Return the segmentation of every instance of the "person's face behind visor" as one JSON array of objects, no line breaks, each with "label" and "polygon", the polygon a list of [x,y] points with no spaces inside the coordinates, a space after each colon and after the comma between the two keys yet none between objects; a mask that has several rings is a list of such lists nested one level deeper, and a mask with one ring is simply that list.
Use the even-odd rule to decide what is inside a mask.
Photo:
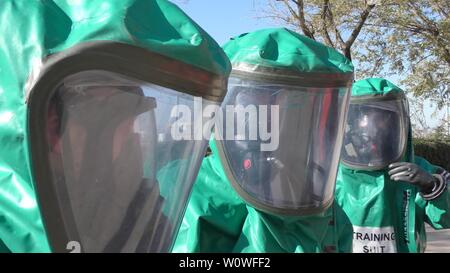
[{"label": "person's face behind visor", "polygon": [[377,111],[372,109],[362,110],[360,118],[358,118],[353,126],[354,129],[351,134],[351,139],[358,154],[360,157],[370,156],[370,154],[377,154],[376,157],[381,157],[382,149],[382,143],[379,141],[385,139],[389,132],[388,127],[392,122],[393,114],[387,113],[383,114]]},{"label": "person's face behind visor", "polygon": [[[69,241],[80,242],[82,252],[169,252],[176,235],[176,229],[181,221],[191,188],[208,143],[205,139],[176,141],[169,130],[178,119],[172,120],[171,113],[179,104],[192,110],[194,106],[194,96],[153,84],[135,81],[107,72],[90,71],[77,74],[66,79],[49,100],[47,111],[45,134],[49,149],[48,154],[51,181],[54,185],[57,201],[56,205],[62,216],[61,231],[65,232]],[[204,99],[205,104],[213,103]]]},{"label": "person's face behind visor", "polygon": [[[141,208],[134,212],[138,212],[146,206],[161,206],[163,199],[159,197],[159,191],[156,181],[155,160],[152,156],[155,146],[156,134],[153,110],[156,106],[154,99],[145,97],[140,87],[120,86],[101,86],[99,87],[85,87],[78,90],[61,89],[51,101],[49,109],[49,125],[48,136],[51,146],[50,160],[53,167],[54,175],[65,181],[66,188],[60,187],[59,197],[69,199],[67,211],[73,213],[73,220],[85,250],[91,252],[107,251],[114,252],[124,248],[146,250],[150,246],[144,242],[137,244],[131,236],[133,225],[145,216],[137,215],[130,217],[130,203],[140,202]],[[152,177],[144,177],[143,168],[144,164],[148,168],[147,172]],[[150,204],[144,204],[142,198],[146,192]],[[144,232],[144,227],[140,227],[140,233]]]},{"label": "person's face behind visor", "polygon": [[[270,213],[279,214],[303,215],[321,212],[328,206],[333,194],[335,172],[339,161],[340,144],[343,138],[344,116],[348,99],[347,88],[307,88],[234,78],[230,80],[229,91],[223,104],[226,127],[220,133],[222,140],[218,144],[220,155],[229,179],[239,194],[248,202],[257,208]],[[261,139],[261,134],[267,130],[278,139],[277,146],[269,150],[262,149],[262,144],[272,141]],[[251,139],[250,131],[257,132],[259,138]],[[239,106],[245,113],[230,115],[230,111],[239,112]],[[237,129],[244,123],[245,135]],[[233,128],[228,124],[230,117],[234,118]],[[229,130],[234,133],[234,139],[229,139]],[[267,115],[259,111],[266,106]],[[256,116],[249,113],[257,113]]]},{"label": "person's face behind visor", "polygon": [[406,142],[406,134],[407,122],[401,102],[396,100],[370,103],[366,104],[362,103],[354,103],[350,104],[345,135],[342,158],[344,164],[357,168],[369,168],[377,169],[382,168],[398,159],[402,156]]}]

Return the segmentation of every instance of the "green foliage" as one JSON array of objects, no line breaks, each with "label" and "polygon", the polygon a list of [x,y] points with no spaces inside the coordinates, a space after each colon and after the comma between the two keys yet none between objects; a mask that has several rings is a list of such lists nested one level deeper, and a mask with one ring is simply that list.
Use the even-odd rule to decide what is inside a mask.
[{"label": "green foliage", "polygon": [[439,139],[414,139],[414,148],[415,154],[422,157],[426,159],[431,163],[435,165],[440,166],[444,168],[450,172],[450,137]]},{"label": "green foliage", "polygon": [[[303,33],[307,36],[321,42],[338,50],[354,62],[357,79],[369,77],[393,77],[402,88],[417,98],[416,105],[422,105],[426,98],[436,104],[437,108],[435,113],[445,107],[450,107],[450,1],[445,0],[286,0],[268,0],[262,7],[262,17],[269,18]],[[440,126],[448,128],[449,116],[441,121]],[[423,109],[414,109],[422,112],[419,116],[423,115]]]},{"label": "green foliage", "polygon": [[449,15],[450,9],[450,1],[444,0],[417,0],[413,1],[401,0],[383,0],[373,11],[365,27],[365,31],[355,46],[363,76],[376,74],[382,76],[404,74],[401,84],[415,96],[424,99],[429,98],[436,102],[439,108],[444,107],[450,100],[450,19]]}]

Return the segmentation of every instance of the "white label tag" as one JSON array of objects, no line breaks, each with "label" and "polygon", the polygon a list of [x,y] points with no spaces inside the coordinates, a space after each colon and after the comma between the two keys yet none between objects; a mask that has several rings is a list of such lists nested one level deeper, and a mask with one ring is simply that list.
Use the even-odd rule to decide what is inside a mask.
[{"label": "white label tag", "polygon": [[353,253],[397,253],[394,228],[392,226],[388,227],[363,227],[353,226]]}]

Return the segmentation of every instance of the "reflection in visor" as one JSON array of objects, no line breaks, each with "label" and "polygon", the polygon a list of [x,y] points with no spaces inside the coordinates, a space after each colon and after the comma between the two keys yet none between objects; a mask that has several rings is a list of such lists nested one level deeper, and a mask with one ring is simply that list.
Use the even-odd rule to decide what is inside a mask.
[{"label": "reflection in visor", "polygon": [[[206,147],[206,141],[190,141],[178,142],[171,140],[164,126],[158,127],[158,123],[170,126],[166,112],[182,100],[193,103],[192,96],[149,84],[145,85],[118,81],[119,75],[105,72],[84,72],[67,79],[55,93],[50,102],[48,110],[47,134],[50,150],[50,164],[56,186],[60,207],[64,220],[64,226],[71,240],[79,241],[84,252],[165,252],[169,251],[193,182]],[[116,84],[107,85],[80,83],[80,79],[102,79],[106,77]],[[170,165],[170,172],[165,169]],[[159,139],[160,134],[165,136]]]},{"label": "reflection in visor", "polygon": [[360,168],[368,167],[373,168],[383,168],[400,158],[404,151],[406,143],[407,121],[405,113],[406,109],[402,100],[393,100],[389,101],[382,101],[363,104],[359,103],[350,104],[348,116],[342,156],[343,162],[351,167]]},{"label": "reflection in visor", "polygon": [[[277,85],[263,84],[256,82],[249,82],[233,79],[223,105],[279,105],[279,147],[273,151],[261,151],[261,140],[224,140],[218,145],[223,151],[225,158],[224,164],[228,166],[230,179],[240,193],[248,196],[253,205],[259,208],[271,211],[301,214],[306,214],[326,208],[332,200],[335,176],[339,159],[340,144],[343,136],[345,106],[348,100],[348,92],[347,88],[333,89],[305,88]],[[268,116],[268,128],[276,129],[271,127],[271,116]],[[221,134],[226,135],[227,127]],[[260,119],[258,124],[265,121]],[[235,125],[239,121],[235,118]],[[251,126],[249,121],[247,128]]]}]

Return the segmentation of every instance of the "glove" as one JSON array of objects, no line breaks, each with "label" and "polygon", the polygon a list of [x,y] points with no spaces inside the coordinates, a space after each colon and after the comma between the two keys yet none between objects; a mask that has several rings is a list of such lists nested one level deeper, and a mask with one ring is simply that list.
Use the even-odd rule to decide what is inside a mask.
[{"label": "glove", "polygon": [[417,164],[405,162],[397,162],[389,165],[389,171],[390,179],[394,181],[402,181],[417,186],[423,199],[428,200],[426,201],[432,200],[440,196],[446,189],[447,184],[443,176],[439,174],[433,175],[424,170],[419,166]]},{"label": "glove", "polygon": [[389,170],[388,174],[390,175],[390,179],[394,181],[402,181],[419,187],[420,192],[427,194],[432,192],[435,187],[437,183],[437,179],[432,175],[424,170],[416,164],[407,162],[397,162],[389,165]]}]

